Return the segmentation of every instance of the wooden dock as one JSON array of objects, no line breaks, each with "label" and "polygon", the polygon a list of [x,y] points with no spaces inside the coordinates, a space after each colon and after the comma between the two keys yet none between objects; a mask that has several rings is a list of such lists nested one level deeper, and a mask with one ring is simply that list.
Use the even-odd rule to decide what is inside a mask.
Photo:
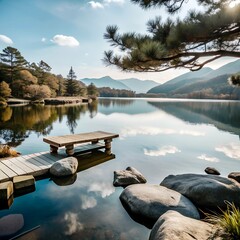
[{"label": "wooden dock", "polygon": [[55,155],[48,152],[39,152],[41,153],[37,153],[11,158],[6,159],[0,161],[0,182],[4,182],[12,179],[13,177],[23,175],[27,175],[40,176],[46,174],[53,163],[60,159],[64,158],[64,156],[60,154]]}]

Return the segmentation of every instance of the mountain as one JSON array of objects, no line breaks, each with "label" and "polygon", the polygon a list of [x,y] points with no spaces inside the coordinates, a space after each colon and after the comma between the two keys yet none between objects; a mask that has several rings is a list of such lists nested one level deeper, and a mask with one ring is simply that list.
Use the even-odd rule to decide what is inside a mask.
[{"label": "mountain", "polygon": [[107,76],[100,78],[86,78],[79,80],[82,82],[87,85],[90,85],[92,83],[97,87],[99,88],[104,87],[108,87],[118,89],[122,89],[131,90],[130,88],[121,82],[113,79],[111,77]]},{"label": "mountain", "polygon": [[160,84],[156,82],[151,80],[140,80],[135,78],[131,78],[129,79],[117,80],[121,82],[137,93],[145,93],[150,89],[154,87],[159,85]]},{"label": "mountain", "polygon": [[186,85],[194,81],[195,81],[199,80],[203,78],[208,74],[209,74],[214,70],[210,68],[204,68],[198,71],[185,73],[179,76],[170,80],[167,82],[161,85],[159,85],[149,90],[148,93],[168,93],[178,88],[179,87]]},{"label": "mountain", "polygon": [[217,94],[226,94],[230,96],[230,93],[234,87],[230,86],[227,81],[227,78],[232,74],[239,72],[240,68],[240,60],[238,60],[227,64],[215,70],[208,68],[203,68],[202,70],[195,72],[190,72],[179,76],[163,84],[153,88],[148,91],[148,93],[162,94],[163,97],[174,97],[181,97],[176,95],[182,94],[181,98],[182,97],[190,97],[185,95],[193,94],[191,92],[199,93],[199,95],[201,91],[206,92],[206,90],[212,94],[214,94],[215,98]]},{"label": "mountain", "polygon": [[87,85],[91,84],[92,83],[97,87],[99,88],[104,87],[108,87],[116,89],[123,89],[135,91],[137,93],[145,93],[150,89],[155,86],[159,85],[160,84],[151,80],[141,80],[134,78],[120,80],[116,80],[108,76],[104,76],[106,77],[98,78],[86,78],[79,80],[82,82]]}]

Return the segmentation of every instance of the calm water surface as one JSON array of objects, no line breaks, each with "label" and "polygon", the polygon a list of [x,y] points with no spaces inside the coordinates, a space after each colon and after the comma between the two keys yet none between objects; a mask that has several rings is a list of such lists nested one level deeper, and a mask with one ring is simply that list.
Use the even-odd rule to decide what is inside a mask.
[{"label": "calm water surface", "polygon": [[23,154],[28,154],[43,151],[48,151],[49,146],[41,140],[44,136],[88,132],[98,130],[120,133],[120,138],[113,140],[112,150],[116,157],[108,161],[95,160],[90,163],[91,167],[79,172],[76,178],[71,180],[69,185],[48,179],[36,181],[36,191],[16,198],[9,210],[0,210],[0,218],[13,214],[22,214],[24,221],[24,226],[17,234],[37,226],[41,226],[38,230],[32,233],[31,239],[66,239],[99,240],[103,239],[124,240],[148,240],[150,230],[132,220],[121,205],[119,198],[123,188],[113,188],[112,183],[114,170],[133,166],[143,173],[149,183],[158,184],[169,174],[194,173],[203,173],[207,166],[216,167],[225,177],[230,171],[240,171],[240,145],[239,141],[240,131],[240,102],[216,101],[188,101],[152,99],[100,99],[97,103],[81,106],[14,106],[0,110],[0,141],[3,143],[7,142]]}]

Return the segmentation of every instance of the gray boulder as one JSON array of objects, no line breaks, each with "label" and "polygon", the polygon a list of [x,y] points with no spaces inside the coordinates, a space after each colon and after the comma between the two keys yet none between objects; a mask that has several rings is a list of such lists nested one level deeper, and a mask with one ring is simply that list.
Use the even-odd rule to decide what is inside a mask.
[{"label": "gray boulder", "polygon": [[174,211],[168,211],[161,216],[155,224],[150,234],[149,240],[196,240],[222,239],[216,235],[216,230],[213,225],[199,220],[197,220],[184,216],[178,212]]},{"label": "gray boulder", "polygon": [[240,172],[231,172],[230,174],[229,172],[228,178],[234,179],[235,180],[240,183]]},{"label": "gray boulder", "polygon": [[218,208],[216,207],[225,208],[226,206],[225,201],[233,202],[239,207],[240,197],[240,184],[233,180],[226,178],[218,176],[212,175],[186,174],[180,175],[170,175],[163,180],[160,185],[176,191],[182,194],[193,202],[197,207],[208,208]]},{"label": "gray boulder", "polygon": [[78,165],[78,160],[76,158],[72,157],[68,157],[57,161],[52,165],[50,169],[50,173],[54,176],[59,177],[73,175],[75,173],[76,173]]},{"label": "gray boulder", "polygon": [[123,205],[131,217],[136,221],[146,226],[151,228],[160,216],[169,210],[174,210],[179,212],[186,216],[197,219],[201,218],[200,217],[198,211],[191,201],[179,193],[161,186],[156,185],[142,184],[134,184],[126,187],[120,196],[120,199]]},{"label": "gray boulder", "polygon": [[147,181],[143,175],[136,169],[132,167],[129,167],[125,169],[127,170],[120,170],[114,171],[114,179],[113,184],[115,187],[120,186],[125,187],[132,184],[144,183],[148,182]]},{"label": "gray boulder", "polygon": [[216,175],[220,175],[220,172],[216,169],[211,167],[207,167],[205,170],[205,171],[207,174]]}]

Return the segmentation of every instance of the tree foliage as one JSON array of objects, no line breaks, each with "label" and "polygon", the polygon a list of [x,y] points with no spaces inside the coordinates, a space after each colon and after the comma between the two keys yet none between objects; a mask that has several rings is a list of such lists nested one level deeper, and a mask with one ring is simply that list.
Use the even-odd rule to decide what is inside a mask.
[{"label": "tree foliage", "polygon": [[87,96],[87,89],[85,85],[79,81],[76,80],[76,75],[71,66],[67,79],[60,75],[56,75],[51,72],[51,67],[49,64],[42,60],[38,63],[28,63],[17,49],[10,47],[6,47],[0,54],[0,81],[3,85],[7,83],[11,92],[11,96],[21,98],[26,97],[32,99],[41,99],[45,97],[68,96]]},{"label": "tree foliage", "polygon": [[[115,53],[114,50],[105,51],[104,62],[108,65],[115,65],[125,71],[148,72],[158,72],[181,67],[189,69],[193,71],[201,69],[206,64],[224,56],[236,57],[240,57],[240,3],[231,8],[229,6],[229,1],[223,0],[210,1],[208,0],[198,0],[198,3],[205,7],[205,11],[200,12],[192,11],[183,19],[179,19],[173,20],[170,18],[164,20],[159,17],[147,23],[148,34],[126,33],[120,34],[117,26],[108,26],[104,38],[110,42],[111,46],[120,49],[122,53]],[[144,8],[165,6],[169,13],[174,13],[181,7],[185,0],[131,0]]]},{"label": "tree foliage", "polygon": [[4,81],[3,81],[1,82],[0,83],[0,95],[1,97],[6,98],[10,96],[11,96],[11,89],[10,89],[8,84]]},{"label": "tree foliage", "polygon": [[0,54],[0,58],[2,63],[3,63],[5,67],[4,69],[6,73],[7,76],[8,74],[8,83],[10,83],[11,84],[15,78],[19,70],[21,70],[25,68],[26,67],[28,63],[17,49],[12,47],[8,47],[4,49],[3,48],[3,53]]},{"label": "tree foliage", "polygon": [[96,96],[95,97],[99,95],[97,87],[92,83],[87,87],[87,91],[88,95],[92,96]]}]

